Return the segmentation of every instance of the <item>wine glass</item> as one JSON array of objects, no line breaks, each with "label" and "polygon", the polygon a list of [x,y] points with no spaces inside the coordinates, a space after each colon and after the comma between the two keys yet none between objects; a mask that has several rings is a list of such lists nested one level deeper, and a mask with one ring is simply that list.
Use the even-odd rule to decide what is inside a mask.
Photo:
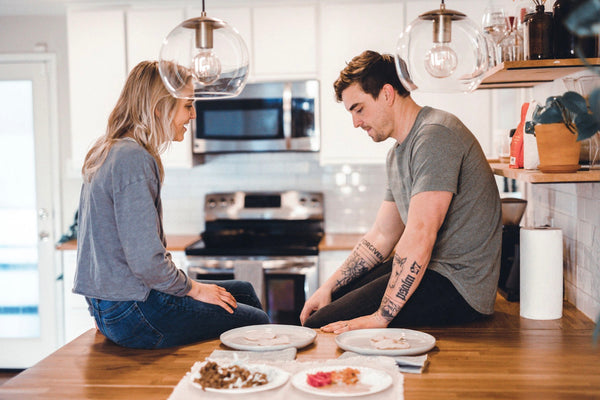
[{"label": "wine glass", "polygon": [[494,61],[494,64],[501,62],[502,58],[499,48],[499,43],[509,30],[509,25],[504,11],[502,7],[492,3],[487,6],[482,17],[482,26],[484,34],[488,37],[491,42],[492,53],[491,57]]}]

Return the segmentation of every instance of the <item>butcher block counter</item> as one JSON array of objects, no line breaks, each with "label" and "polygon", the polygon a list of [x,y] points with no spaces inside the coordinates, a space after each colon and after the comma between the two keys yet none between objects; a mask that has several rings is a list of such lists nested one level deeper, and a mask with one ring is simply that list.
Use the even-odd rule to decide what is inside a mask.
[{"label": "butcher block counter", "polygon": [[[563,318],[544,322],[519,318],[519,303],[510,303],[498,295],[495,315],[484,321],[456,327],[436,328],[421,327],[416,329],[432,334],[437,340],[436,346],[429,354],[429,362],[422,374],[404,374],[404,399],[596,399],[600,398],[600,347],[593,343],[592,335],[594,323],[568,303],[564,303]],[[136,400],[167,399],[176,385],[196,361],[202,360],[214,350],[227,348],[217,339],[171,349],[157,350],[134,350],[115,346],[93,328],[33,366],[0,386],[0,399],[121,399]],[[319,332],[315,343],[297,352],[297,361],[322,360],[336,358],[342,353],[335,343],[335,335]],[[263,396],[270,399],[268,390]]]},{"label": "butcher block counter", "polygon": [[[319,250],[323,251],[334,250],[351,250],[363,235],[358,233],[334,233],[332,234],[326,234],[319,245]],[[166,235],[167,243],[167,250],[172,251],[184,251],[187,246],[200,239],[200,235],[177,235],[169,234]],[[70,240],[70,241],[57,245],[57,250],[77,250],[77,240]]]}]

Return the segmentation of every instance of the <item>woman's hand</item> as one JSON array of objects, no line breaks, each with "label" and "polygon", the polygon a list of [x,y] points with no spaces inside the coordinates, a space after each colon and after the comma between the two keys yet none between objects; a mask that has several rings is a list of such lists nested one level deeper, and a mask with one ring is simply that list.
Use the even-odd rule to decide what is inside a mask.
[{"label": "woman's hand", "polygon": [[300,321],[303,326],[305,321],[313,312],[314,312],[328,304],[331,303],[331,291],[322,286],[318,289],[315,292],[305,303],[300,315]]},{"label": "woman's hand", "polygon": [[196,300],[207,303],[217,305],[221,307],[231,314],[234,308],[237,308],[237,303],[233,295],[224,288],[214,284],[208,284],[202,283],[192,280],[192,287],[188,294],[188,295]]},{"label": "woman's hand", "polygon": [[324,332],[331,332],[337,334],[357,329],[383,328],[387,328],[389,322],[380,316],[376,313],[370,315],[359,317],[351,320],[345,321],[340,321],[334,322],[320,328]]}]

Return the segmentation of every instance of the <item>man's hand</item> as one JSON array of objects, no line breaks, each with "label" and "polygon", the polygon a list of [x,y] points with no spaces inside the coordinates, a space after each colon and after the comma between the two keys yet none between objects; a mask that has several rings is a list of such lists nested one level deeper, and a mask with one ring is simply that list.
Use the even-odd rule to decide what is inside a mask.
[{"label": "man's hand", "polygon": [[234,308],[237,308],[237,303],[233,295],[224,288],[213,284],[207,284],[198,282],[192,280],[192,287],[188,294],[188,295],[196,300],[207,303],[217,305],[221,307],[231,314]]},{"label": "man's hand", "polygon": [[305,303],[300,315],[300,321],[303,326],[305,321],[313,312],[331,303],[331,291],[325,287],[321,287],[315,291],[315,292]]},{"label": "man's hand", "polygon": [[376,312],[370,315],[359,317],[351,320],[334,322],[320,328],[324,332],[331,332],[337,334],[357,329],[387,328],[389,322],[383,318]]}]

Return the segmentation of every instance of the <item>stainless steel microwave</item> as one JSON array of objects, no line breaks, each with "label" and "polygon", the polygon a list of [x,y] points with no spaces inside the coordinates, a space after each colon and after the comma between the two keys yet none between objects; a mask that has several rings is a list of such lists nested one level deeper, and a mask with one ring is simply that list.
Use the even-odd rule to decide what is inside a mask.
[{"label": "stainless steel microwave", "polygon": [[240,95],[233,98],[195,101],[196,118],[191,124],[193,136],[193,152],[198,154],[248,152],[301,151],[315,152],[320,150],[319,84],[318,80],[256,83],[247,84]]}]

